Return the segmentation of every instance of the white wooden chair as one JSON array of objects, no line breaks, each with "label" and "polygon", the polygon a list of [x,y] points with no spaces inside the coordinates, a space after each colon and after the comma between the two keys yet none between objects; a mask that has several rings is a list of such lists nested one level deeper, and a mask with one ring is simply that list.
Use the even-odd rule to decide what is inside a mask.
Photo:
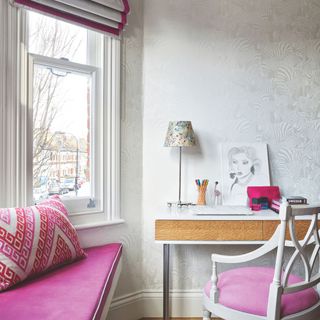
[{"label": "white wooden chair", "polygon": [[[212,254],[213,267],[211,280],[207,284],[204,290],[204,307],[203,320],[210,320],[212,315],[227,320],[320,320],[320,302],[318,293],[315,288],[319,289],[320,275],[320,268],[319,255],[320,243],[318,227],[318,214],[320,210],[320,206],[291,206],[283,204],[280,209],[279,217],[281,221],[271,239],[254,251],[239,256],[228,256]],[[253,267],[233,269],[217,275],[217,263],[244,263],[260,257],[277,248],[275,268]],[[295,229],[295,222],[297,216],[307,216],[311,223],[303,240],[297,240]],[[291,274],[292,268],[299,262],[297,258],[301,258],[304,271],[304,279]],[[287,247],[293,248],[291,256],[285,262],[284,253]],[[291,240],[286,240],[286,230],[288,226]],[[307,249],[310,245],[314,246],[313,250]]]}]

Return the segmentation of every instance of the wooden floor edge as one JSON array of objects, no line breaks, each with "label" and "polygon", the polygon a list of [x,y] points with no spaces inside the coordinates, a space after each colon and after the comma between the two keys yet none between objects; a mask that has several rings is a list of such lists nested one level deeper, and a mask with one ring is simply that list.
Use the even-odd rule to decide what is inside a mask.
[{"label": "wooden floor edge", "polygon": [[[174,318],[170,318],[170,320],[202,320],[202,318],[196,317],[172,317]],[[143,319],[139,319],[142,320],[161,320],[164,318],[141,318]],[[212,320],[222,320],[224,319],[218,318],[212,318]]]}]

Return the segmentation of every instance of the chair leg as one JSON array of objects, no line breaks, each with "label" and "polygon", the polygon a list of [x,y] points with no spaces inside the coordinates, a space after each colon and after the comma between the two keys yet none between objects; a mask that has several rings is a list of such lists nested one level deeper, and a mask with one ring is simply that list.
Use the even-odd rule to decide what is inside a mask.
[{"label": "chair leg", "polygon": [[211,312],[207,310],[204,309],[203,312],[203,320],[211,320]]}]

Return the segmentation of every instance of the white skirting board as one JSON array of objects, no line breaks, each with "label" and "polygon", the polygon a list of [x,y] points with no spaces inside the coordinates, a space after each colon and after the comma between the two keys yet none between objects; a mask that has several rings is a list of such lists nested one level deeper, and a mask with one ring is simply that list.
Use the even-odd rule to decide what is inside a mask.
[{"label": "white skirting board", "polygon": [[[135,320],[147,317],[162,317],[163,308],[162,299],[162,291],[158,290],[145,290],[115,298],[112,303],[108,315],[107,320]],[[198,290],[173,290],[170,294],[170,298],[171,316],[176,317],[202,317],[202,291]]]}]

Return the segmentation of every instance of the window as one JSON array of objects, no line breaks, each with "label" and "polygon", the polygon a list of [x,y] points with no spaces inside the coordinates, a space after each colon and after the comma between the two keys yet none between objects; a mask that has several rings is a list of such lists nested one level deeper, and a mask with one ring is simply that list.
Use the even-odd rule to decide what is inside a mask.
[{"label": "window", "polygon": [[[33,128],[32,132],[33,138],[33,190],[48,185],[50,181],[55,180],[62,186],[67,179],[69,184],[73,178],[73,187],[62,197],[79,197],[83,196],[93,198],[98,186],[93,187],[93,182],[95,162],[93,148],[94,144],[92,139],[94,130],[98,125],[94,118],[95,113],[94,96],[98,100],[96,89],[93,84],[96,83],[96,68],[80,65],[72,69],[70,63],[64,61],[58,65],[53,59],[44,59],[35,55],[31,56],[33,73],[32,94]],[[56,160],[51,160],[53,154]]]},{"label": "window", "polygon": [[76,222],[85,223],[119,218],[119,62],[119,41],[90,30],[32,12],[27,13],[27,20],[28,89],[28,104],[30,113],[28,127],[29,163],[28,167],[32,173],[28,178],[28,194],[29,202],[38,202],[54,194],[59,194],[64,200]]}]

